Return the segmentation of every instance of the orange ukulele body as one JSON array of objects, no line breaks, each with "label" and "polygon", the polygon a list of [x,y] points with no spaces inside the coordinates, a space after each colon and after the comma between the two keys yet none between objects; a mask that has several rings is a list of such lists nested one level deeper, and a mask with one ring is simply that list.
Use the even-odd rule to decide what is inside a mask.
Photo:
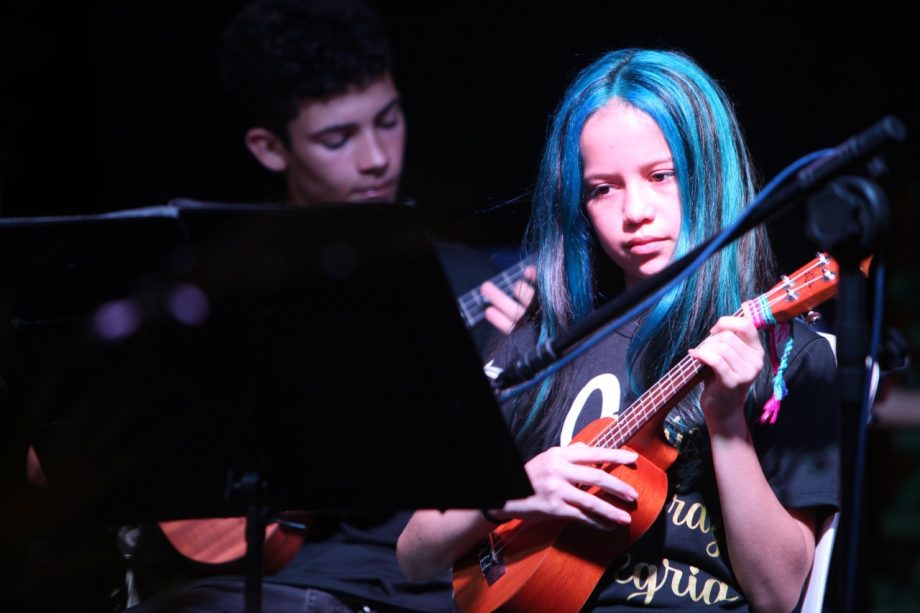
[{"label": "orange ukulele body", "polygon": [[[601,467],[632,486],[639,493],[637,506],[613,497],[605,499],[631,514],[631,524],[611,531],[601,531],[570,520],[529,521],[514,520],[497,527],[483,543],[458,560],[454,567],[454,591],[457,604],[464,613],[487,613],[498,610],[527,612],[537,610],[564,612],[580,610],[613,560],[646,532],[660,513],[666,497],[668,484],[665,472],[673,463],[679,452],[664,439],[663,424],[670,409],[688,392],[701,382],[709,370],[687,355],[625,410],[620,419],[604,418],[589,424],[573,442],[612,448],[630,448],[640,455],[634,466],[614,465]],[[836,294],[837,263],[825,254],[818,254],[817,258],[788,277],[765,294],[745,303],[734,316],[750,318],[759,328],[788,320],[811,309]],[[860,268],[867,274],[869,263],[866,259]],[[602,496],[596,487],[585,490]]]},{"label": "orange ukulele body", "polygon": [[[245,528],[246,520],[242,516],[228,518],[183,520],[159,522],[160,528],[173,547],[185,557],[202,564],[220,566],[233,564],[242,560],[246,552]],[[303,530],[286,527],[276,522],[266,525],[263,547],[264,570],[269,575],[281,569],[293,558],[304,542]]]},{"label": "orange ukulele body", "polygon": [[[639,456],[634,465],[607,465],[602,468],[633,487],[638,492],[638,504],[603,494],[595,487],[586,490],[631,513],[631,524],[612,531],[601,531],[579,523],[566,520],[534,522],[514,520],[498,527],[484,549],[473,549],[454,566],[454,589],[458,607],[466,613],[485,613],[497,610],[522,611],[548,610],[561,613],[579,610],[613,560],[646,532],[658,517],[666,499],[668,484],[666,472],[679,453],[662,436],[662,422],[668,412],[662,411],[648,423],[623,447],[637,452]],[[587,425],[572,441],[589,444],[615,422],[615,418],[601,418]],[[503,575],[485,590],[480,590],[483,579],[483,556],[489,556],[495,573]],[[514,541],[514,548],[505,548],[502,544]]]}]

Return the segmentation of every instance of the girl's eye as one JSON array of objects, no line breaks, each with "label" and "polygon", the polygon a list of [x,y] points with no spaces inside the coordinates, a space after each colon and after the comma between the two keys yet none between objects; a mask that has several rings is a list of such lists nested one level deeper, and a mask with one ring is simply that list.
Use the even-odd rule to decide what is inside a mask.
[{"label": "girl's eye", "polygon": [[591,199],[603,196],[607,194],[612,190],[612,186],[606,184],[603,184],[592,187],[589,191],[588,197]]},{"label": "girl's eye", "polygon": [[659,171],[652,174],[652,180],[656,182],[662,182],[669,179],[674,177],[675,173],[672,171]]}]

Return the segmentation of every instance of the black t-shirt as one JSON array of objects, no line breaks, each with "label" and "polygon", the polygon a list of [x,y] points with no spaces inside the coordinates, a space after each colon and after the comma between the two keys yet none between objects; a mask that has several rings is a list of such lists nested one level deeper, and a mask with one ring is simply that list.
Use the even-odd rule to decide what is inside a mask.
[{"label": "black t-shirt", "polygon": [[397,514],[326,516],[320,517],[308,534],[308,539],[289,564],[277,574],[265,578],[265,582],[271,582],[322,589],[380,605],[376,608],[384,610],[390,607],[402,610],[440,612],[452,611],[450,576],[446,573],[435,580],[423,582],[411,582],[404,577],[396,561],[395,544],[411,513],[403,512]]},{"label": "black t-shirt", "polygon": [[[706,473],[690,487],[675,487],[675,475],[669,475],[669,491],[662,513],[644,536],[613,562],[584,607],[588,610],[663,608],[716,608],[745,611],[748,606],[729,565],[719,517],[720,506],[711,473]],[[785,378],[790,393],[783,401],[776,424],[751,425],[753,440],[766,478],[781,503],[788,508],[820,507],[825,513],[839,505],[838,456],[836,437],[836,410],[833,403],[834,357],[827,341],[796,321],[793,326],[794,347]],[[566,444],[584,425],[602,416],[616,416],[625,412],[628,386],[625,376],[625,355],[635,324],[630,324],[625,331],[611,334],[572,363],[571,382],[551,409],[553,426],[533,446],[524,444],[527,458],[552,445]],[[532,335],[523,331],[507,345],[511,351],[527,345]],[[771,389],[755,389],[754,406],[759,408],[769,397]],[[494,363],[500,367],[508,358],[508,348],[498,354]],[[513,428],[523,422],[520,414],[508,416]]]}]

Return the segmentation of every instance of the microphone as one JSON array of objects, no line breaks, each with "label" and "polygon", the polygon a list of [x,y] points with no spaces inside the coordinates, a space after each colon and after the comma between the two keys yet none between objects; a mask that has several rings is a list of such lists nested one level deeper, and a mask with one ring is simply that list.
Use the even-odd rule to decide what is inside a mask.
[{"label": "microphone", "polygon": [[905,142],[907,133],[906,128],[901,120],[894,116],[887,116],[862,132],[851,137],[837,147],[830,153],[798,172],[796,176],[796,181],[800,189],[809,190],[833,175],[837,174],[852,163],[869,157],[886,145],[895,142]]}]

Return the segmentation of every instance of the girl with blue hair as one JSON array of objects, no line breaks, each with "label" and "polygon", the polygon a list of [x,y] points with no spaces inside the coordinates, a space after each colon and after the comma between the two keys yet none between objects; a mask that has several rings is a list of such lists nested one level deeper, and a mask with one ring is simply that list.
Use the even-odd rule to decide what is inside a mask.
[{"label": "girl with blue hair", "polygon": [[[522,450],[534,494],[491,511],[417,511],[400,538],[398,552],[403,572],[417,580],[443,571],[505,521],[515,518],[536,522],[564,518],[607,532],[631,523],[633,517],[623,509],[641,496],[636,489],[598,466],[637,463],[634,451],[569,443],[580,428],[601,416],[612,416],[688,354],[712,371],[702,386],[671,410],[664,429],[680,453],[670,472],[665,507],[646,534],[613,559],[583,608],[630,607],[792,610],[799,601],[814,555],[816,525],[838,505],[837,463],[832,393],[834,362],[828,343],[796,322],[790,329],[795,351],[784,357],[789,394],[776,424],[758,424],[754,412],[772,392],[764,341],[748,318],[724,317],[771,284],[772,254],[764,231],[760,228],[724,249],[637,319],[599,343],[532,393],[502,407]],[[755,194],[755,176],[732,106],[718,84],[688,57],[678,52],[629,49],[606,54],[581,72],[568,89],[554,117],[535,193],[527,244],[537,268],[537,298],[495,361],[499,366],[536,341],[560,333],[583,318],[610,295],[655,274],[738,217]],[[585,486],[598,486],[608,499],[586,492]],[[613,505],[610,496],[627,504]]]}]

